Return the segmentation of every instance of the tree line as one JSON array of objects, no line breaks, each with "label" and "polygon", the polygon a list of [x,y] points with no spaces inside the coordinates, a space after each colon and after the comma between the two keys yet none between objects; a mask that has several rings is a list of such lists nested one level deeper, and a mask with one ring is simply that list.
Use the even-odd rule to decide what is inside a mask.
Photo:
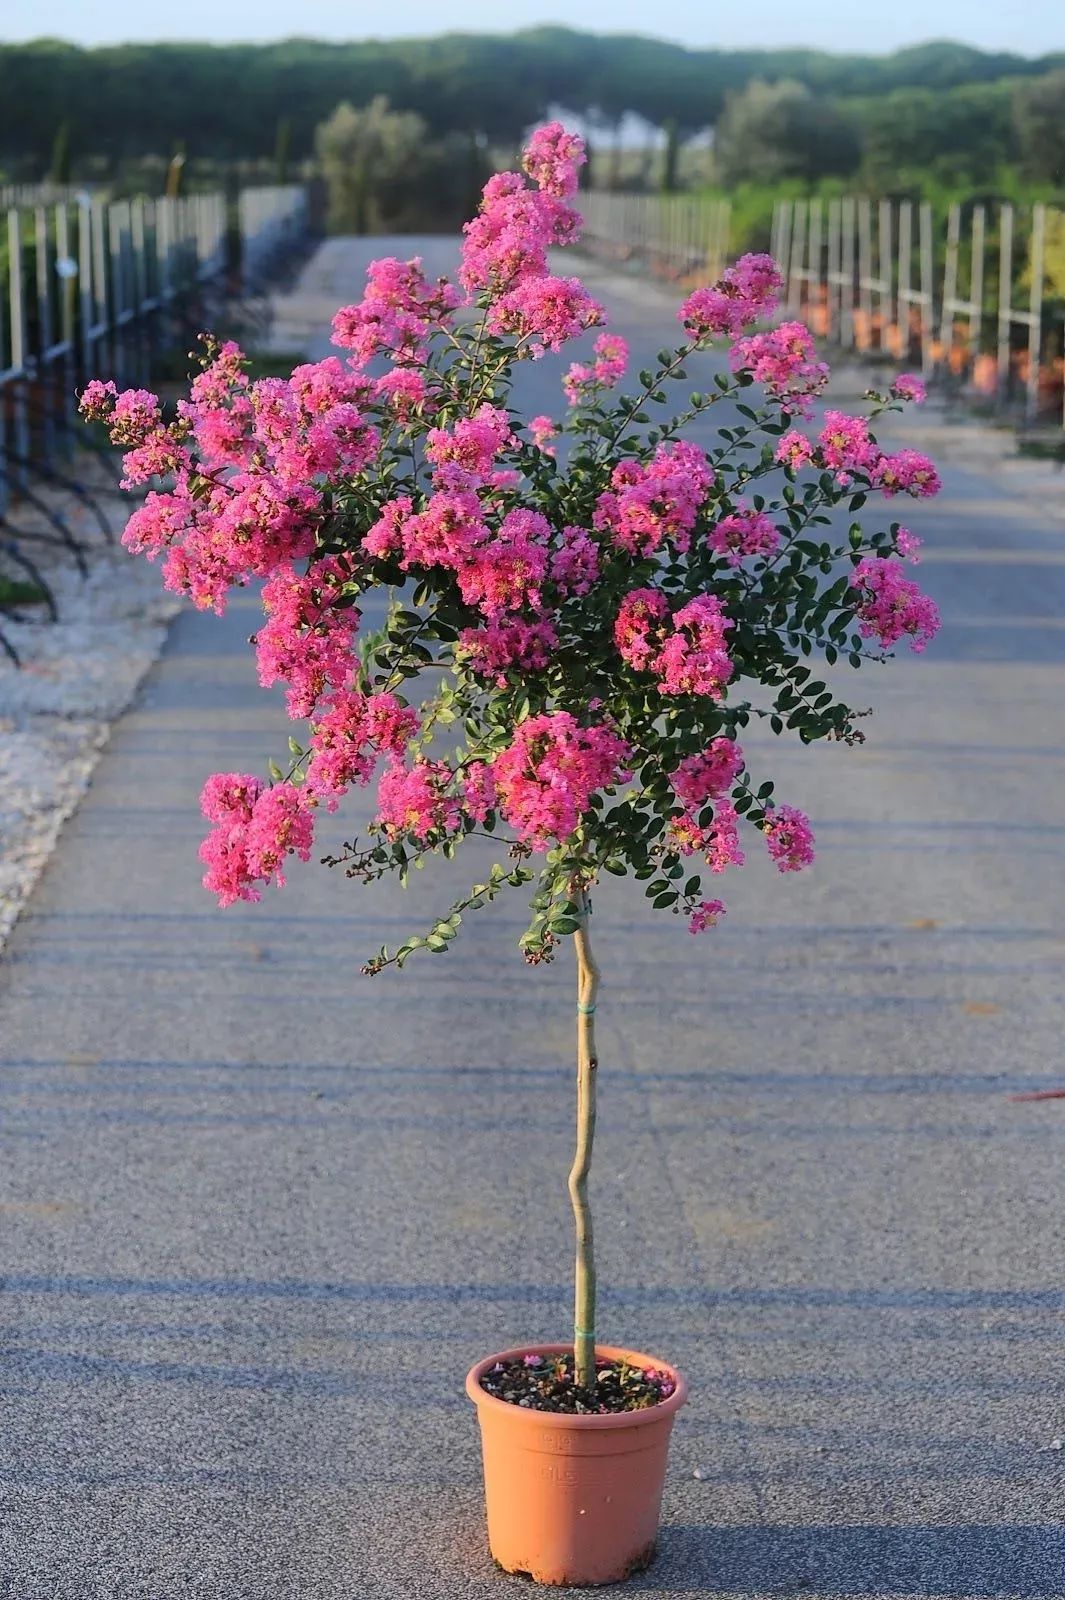
[{"label": "tree line", "polygon": [[[170,154],[178,147],[213,160],[272,159],[282,141],[291,160],[313,155],[316,129],[344,101],[358,108],[381,96],[398,112],[417,112],[434,138],[462,136],[482,145],[515,146],[528,126],[554,107],[582,117],[605,143],[628,114],[666,131],[673,147],[717,124],[751,85],[764,95],[760,107],[778,120],[780,89],[785,87],[784,143],[799,125],[802,161],[815,177],[863,159],[871,147],[876,163],[898,166],[891,133],[909,138],[915,163],[934,158],[945,128],[956,144],[971,140],[1000,159],[1014,159],[1024,142],[1023,91],[1050,80],[1062,119],[1065,53],[1034,59],[942,41],[884,56],[845,56],[810,50],[695,51],[649,37],[591,35],[561,27],[541,27],[508,36],[450,34],[431,40],[366,41],[343,44],[300,38],[266,45],[142,44],[86,48],[50,39],[0,47],[0,162],[21,176],[44,176],[61,130],[73,151],[114,162]],[[1052,138],[1036,163],[1045,177],[1060,153]],[[1046,138],[1043,116],[1034,143]]]}]

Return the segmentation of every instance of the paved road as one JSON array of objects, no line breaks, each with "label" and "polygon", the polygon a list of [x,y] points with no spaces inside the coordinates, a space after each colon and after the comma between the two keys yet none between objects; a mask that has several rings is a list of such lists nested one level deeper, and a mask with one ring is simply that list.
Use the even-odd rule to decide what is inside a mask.
[{"label": "paved road", "polygon": [[[238,604],[225,621],[183,614],[135,709],[126,716],[19,929],[0,977],[0,1594],[7,1600],[489,1600],[528,1592],[493,1572],[482,1545],[476,1436],[461,1379],[481,1352],[566,1331],[570,1242],[563,1176],[570,1152],[571,973],[563,966],[527,972],[514,956],[519,907],[484,913],[455,952],[368,983],[357,975],[363,955],[447,898],[457,874],[420,884],[408,904],[309,868],[263,905],[218,915],[197,885],[197,790],[211,769],[260,766],[284,744],[283,716],[257,687],[245,640],[255,612]],[[1047,1596],[1065,1594],[1063,1312],[1061,1152],[1065,1103],[1012,1104],[1008,1092],[1062,1079],[1064,556],[1061,531],[972,471],[946,471],[947,494],[913,520],[929,538],[923,577],[943,606],[946,631],[927,659],[864,674],[857,695],[878,708],[865,749],[777,750],[779,787],[816,818],[822,851],[814,873],[789,882],[754,864],[731,886],[728,924],[699,942],[615,883],[598,898],[604,1108],[596,1178],[605,1336],[674,1357],[690,1374],[694,1399],[677,1427],[661,1559],[630,1591],[661,1600],[697,1595]],[[322,248],[285,313],[288,338],[356,293],[363,245],[337,240]],[[635,342],[654,349],[669,332],[662,296],[616,280],[600,283]],[[538,410],[553,405],[546,362],[529,375]]]}]

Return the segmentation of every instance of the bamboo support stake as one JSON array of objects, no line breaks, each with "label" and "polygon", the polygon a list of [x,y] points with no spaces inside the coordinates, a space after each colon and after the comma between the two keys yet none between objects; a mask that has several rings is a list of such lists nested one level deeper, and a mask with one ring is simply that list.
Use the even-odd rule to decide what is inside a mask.
[{"label": "bamboo support stake", "polygon": [[577,1133],[575,1157],[569,1176],[569,1190],[574,1215],[576,1235],[574,1354],[576,1383],[594,1390],[595,1368],[596,1281],[592,1219],[588,1199],[588,1180],[595,1134],[597,1060],[595,1042],[594,1018],[600,975],[592,953],[588,921],[591,908],[586,890],[575,891],[574,898],[580,910],[581,926],[573,935],[578,974],[577,1003]]}]

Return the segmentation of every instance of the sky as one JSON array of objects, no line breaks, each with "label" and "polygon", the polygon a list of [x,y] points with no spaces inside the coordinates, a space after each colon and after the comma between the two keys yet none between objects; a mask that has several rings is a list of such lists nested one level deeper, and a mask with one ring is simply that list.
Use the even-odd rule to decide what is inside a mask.
[{"label": "sky", "polygon": [[762,0],[753,8],[722,0],[672,0],[668,6],[654,7],[640,0],[510,0],[504,9],[494,0],[456,0],[442,8],[438,0],[410,0],[392,9],[314,0],[188,0],[177,6],[151,0],[0,0],[0,41],[11,42],[49,35],[85,44],[172,39],[263,41],[298,35],[328,39],[433,35],[445,31],[505,32],[545,23],[562,23],[594,31],[647,33],[691,46],[730,48],[804,46],[850,53],[881,53],[932,39],[954,39],[986,49],[1001,49],[1032,56],[1065,49],[1065,4],[1053,0],[891,0],[885,5],[856,5],[853,0],[819,0],[799,6],[795,0]]}]

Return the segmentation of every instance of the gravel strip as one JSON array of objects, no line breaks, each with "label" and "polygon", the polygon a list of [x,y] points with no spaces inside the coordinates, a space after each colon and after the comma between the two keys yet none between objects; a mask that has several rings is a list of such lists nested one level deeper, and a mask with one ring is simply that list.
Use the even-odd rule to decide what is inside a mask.
[{"label": "gravel strip", "polygon": [[[161,593],[159,571],[90,533],[87,519],[67,516],[77,538],[88,546],[89,576],[83,579],[68,553],[33,546],[34,558],[55,595],[60,621],[47,621],[43,607],[26,611],[20,620],[0,616],[0,627],[21,658],[20,669],[0,655],[0,951],[55,845],[62,826],[83,796],[114,719],[125,709],[165,640],[168,622],[180,607],[176,598]],[[130,510],[130,501],[113,493],[98,497],[116,529]],[[20,509],[16,520],[21,528],[31,530],[31,519]]]}]

